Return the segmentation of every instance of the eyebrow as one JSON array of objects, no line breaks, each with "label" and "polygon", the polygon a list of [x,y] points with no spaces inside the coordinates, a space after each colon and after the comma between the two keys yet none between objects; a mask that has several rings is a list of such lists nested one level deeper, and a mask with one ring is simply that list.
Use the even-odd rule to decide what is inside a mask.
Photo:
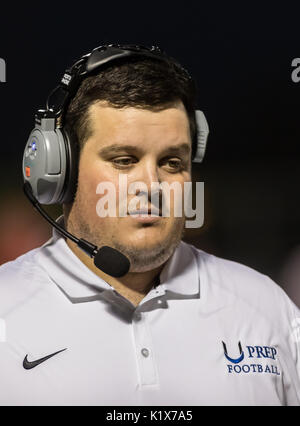
[{"label": "eyebrow", "polygon": [[189,154],[191,150],[191,148],[190,144],[186,143],[183,143],[179,145],[175,145],[165,149],[163,152],[166,153],[183,155],[185,154]]},{"label": "eyebrow", "polygon": [[[129,145],[111,144],[113,145],[106,146],[101,149],[100,149],[99,153],[101,156],[105,156],[113,154],[117,154],[121,152],[127,151],[128,152],[140,152],[140,154],[143,150],[138,146],[134,145]],[[182,155],[190,153],[191,149],[190,145],[187,143],[182,143],[182,144],[171,146],[167,148],[163,151],[163,154],[182,154]]]}]

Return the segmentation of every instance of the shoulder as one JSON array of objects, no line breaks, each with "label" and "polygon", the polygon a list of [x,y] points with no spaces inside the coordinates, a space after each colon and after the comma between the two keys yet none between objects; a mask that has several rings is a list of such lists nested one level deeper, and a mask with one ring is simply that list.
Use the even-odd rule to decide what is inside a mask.
[{"label": "shoulder", "polygon": [[[226,288],[231,292],[238,294],[240,293],[251,294],[258,290],[265,291],[283,292],[280,287],[266,275],[250,267],[238,262],[219,257],[201,250],[190,244],[185,244],[192,250],[196,257],[199,265],[213,282],[221,287]],[[249,286],[251,283],[251,288],[249,293]]]},{"label": "shoulder", "polygon": [[217,297],[222,297],[232,303],[236,302],[241,306],[247,307],[258,314],[277,322],[285,316],[289,323],[291,324],[296,316],[300,317],[300,311],[289,298],[282,288],[268,276],[252,268],[240,263],[213,255],[203,251],[190,244],[187,244],[196,257],[203,283],[205,287],[204,291],[208,293],[213,294]]},{"label": "shoulder", "polygon": [[45,283],[46,274],[36,261],[36,256],[43,247],[38,247],[20,256],[14,260],[6,263],[0,266],[0,316],[4,315],[11,310],[13,306],[18,305],[23,302],[41,289]]}]

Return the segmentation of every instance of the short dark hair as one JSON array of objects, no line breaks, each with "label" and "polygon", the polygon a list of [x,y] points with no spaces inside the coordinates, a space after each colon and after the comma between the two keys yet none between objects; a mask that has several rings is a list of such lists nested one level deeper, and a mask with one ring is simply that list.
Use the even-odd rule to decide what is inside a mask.
[{"label": "short dark hair", "polygon": [[[124,62],[109,64],[95,75],[90,76],[83,80],[76,94],[68,106],[66,112],[64,126],[75,142],[79,151],[83,146],[85,141],[91,136],[92,132],[88,116],[88,110],[91,105],[99,101],[106,101],[109,106],[117,108],[132,107],[146,109],[153,111],[160,111],[181,101],[186,109],[190,125],[191,140],[194,140],[196,132],[195,112],[196,106],[196,83],[183,68],[172,58],[167,62],[145,57],[131,57]],[[195,154],[195,147],[193,143],[192,150],[192,159]]]}]

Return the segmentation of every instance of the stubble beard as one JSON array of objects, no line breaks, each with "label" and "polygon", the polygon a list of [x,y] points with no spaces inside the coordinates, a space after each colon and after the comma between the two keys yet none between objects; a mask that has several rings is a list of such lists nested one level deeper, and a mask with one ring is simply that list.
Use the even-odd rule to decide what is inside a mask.
[{"label": "stubble beard", "polygon": [[118,240],[118,227],[115,228],[115,232],[110,233],[108,237],[107,233],[99,228],[92,228],[86,218],[85,212],[89,211],[79,202],[78,197],[74,202],[70,212],[65,219],[68,231],[75,234],[78,238],[83,238],[100,247],[107,246],[115,248],[129,258],[131,266],[129,272],[144,272],[152,270],[164,264],[172,255],[182,239],[184,235],[185,227],[185,218],[180,217],[176,217],[168,234],[164,240],[155,245],[150,247],[146,245],[142,248],[137,247],[123,243]]}]

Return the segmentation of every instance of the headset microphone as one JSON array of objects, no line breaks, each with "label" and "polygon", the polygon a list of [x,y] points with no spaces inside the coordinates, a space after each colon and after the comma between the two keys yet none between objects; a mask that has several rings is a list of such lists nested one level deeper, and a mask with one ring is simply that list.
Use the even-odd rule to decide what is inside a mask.
[{"label": "headset microphone", "polygon": [[[75,242],[80,249],[94,259],[95,266],[112,277],[121,277],[129,271],[130,265],[128,258],[118,251],[110,247],[104,246],[99,249],[93,244],[83,239],[79,239],[68,232],[50,217],[42,208],[40,204],[61,204],[73,202],[76,189],[78,165],[78,147],[65,127],[65,116],[69,103],[76,93],[82,81],[90,75],[94,75],[109,64],[132,57],[150,58],[172,64],[191,81],[191,77],[185,69],[156,46],[149,47],[130,45],[109,44],[100,46],[83,56],[65,71],[59,84],[48,96],[45,109],[39,109],[35,115],[35,126],[30,134],[24,150],[22,169],[24,182],[24,191],[29,200],[40,214],[55,228],[63,235]],[[209,129],[206,119],[202,111],[195,109],[196,133],[192,143],[194,154],[193,162],[201,163],[204,157]]]},{"label": "headset microphone", "polygon": [[82,250],[88,255],[94,259],[95,266],[107,274],[114,277],[121,277],[128,273],[130,266],[130,262],[128,258],[120,252],[112,247],[104,246],[99,249],[97,246],[83,239],[79,239],[67,231],[50,217],[41,206],[36,198],[34,197],[31,186],[29,182],[25,182],[23,186],[24,193],[37,211],[54,227],[62,234],[74,242]]}]

